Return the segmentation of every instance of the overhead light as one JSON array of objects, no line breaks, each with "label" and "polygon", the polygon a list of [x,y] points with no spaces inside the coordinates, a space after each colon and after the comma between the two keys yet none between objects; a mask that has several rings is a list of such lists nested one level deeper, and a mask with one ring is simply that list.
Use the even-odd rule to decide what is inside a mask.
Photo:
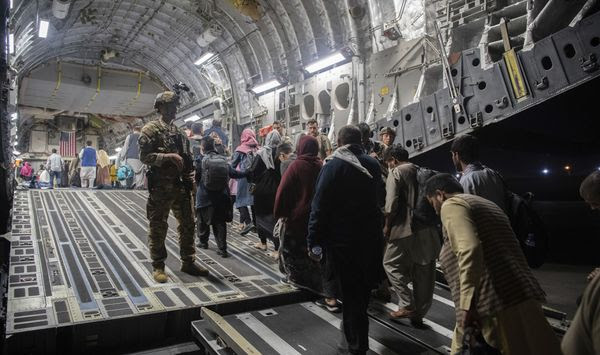
[{"label": "overhead light", "polygon": [[111,155],[110,157],[109,155],[109,160],[116,160],[117,159],[117,155]]},{"label": "overhead light", "polygon": [[542,170],[542,174],[546,175],[549,174],[550,170],[549,172],[549,169],[545,168]]},{"label": "overhead light", "polygon": [[21,153],[18,151],[17,150],[13,150],[13,154],[16,156],[20,155]]},{"label": "overhead light", "polygon": [[46,38],[48,33],[49,26],[49,22],[45,20],[40,20],[39,24],[39,28],[38,37],[42,38]]},{"label": "overhead light", "polygon": [[15,49],[14,40],[14,34],[10,33],[9,36],[9,41],[8,39],[9,45],[9,54],[14,54]]},{"label": "overhead light", "polygon": [[255,94],[259,94],[278,87],[282,85],[280,81],[276,79],[273,79],[256,86],[251,89]]},{"label": "overhead light", "polygon": [[570,171],[571,170],[571,166],[569,165],[565,165],[564,168],[565,171]]},{"label": "overhead light", "polygon": [[15,140],[18,140],[18,136],[16,134],[15,136]]},{"label": "overhead light", "polygon": [[196,121],[200,119],[200,117],[199,116],[194,114],[194,115],[191,116],[184,119],[184,122]]},{"label": "overhead light", "polygon": [[17,119],[18,117],[18,113],[16,112],[14,113],[12,113],[11,116],[11,120],[13,120],[13,121]]},{"label": "overhead light", "polygon": [[17,144],[19,143],[15,141],[13,144],[15,146],[19,145]]},{"label": "overhead light", "polygon": [[304,70],[310,73],[313,73],[341,62],[345,61],[346,57],[340,52],[337,52],[332,54],[306,66]]},{"label": "overhead light", "polygon": [[13,7],[13,0],[10,0],[10,9],[14,8]]},{"label": "overhead light", "polygon": [[121,147],[117,147],[116,149],[115,147],[115,151],[118,153],[123,149]]},{"label": "overhead light", "polygon": [[214,56],[214,53],[212,52],[207,52],[201,56],[201,57],[193,63],[198,66],[201,65],[207,61]]}]

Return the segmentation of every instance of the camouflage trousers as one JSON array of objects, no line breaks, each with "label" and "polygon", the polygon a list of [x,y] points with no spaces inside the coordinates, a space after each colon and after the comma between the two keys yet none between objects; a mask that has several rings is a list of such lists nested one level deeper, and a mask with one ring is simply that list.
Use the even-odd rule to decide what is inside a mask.
[{"label": "camouflage trousers", "polygon": [[149,226],[148,245],[152,262],[153,268],[164,268],[164,263],[167,257],[167,251],[165,245],[165,241],[168,229],[168,217],[171,209],[178,223],[177,229],[179,237],[180,258],[182,262],[193,262],[195,257],[194,238],[195,225],[192,204],[191,192],[178,185],[172,184],[161,184],[152,188],[149,192],[149,196],[147,202],[147,217],[149,221]]}]

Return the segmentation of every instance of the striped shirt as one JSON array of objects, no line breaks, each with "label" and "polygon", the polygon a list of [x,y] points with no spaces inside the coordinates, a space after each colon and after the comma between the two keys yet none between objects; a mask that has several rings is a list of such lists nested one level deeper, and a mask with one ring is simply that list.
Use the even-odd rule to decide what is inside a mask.
[{"label": "striped shirt", "polygon": [[497,205],[481,197],[467,194],[459,194],[450,198],[443,203],[441,210],[444,238],[444,243],[440,255],[440,259],[445,276],[451,289],[453,299],[456,305],[457,315],[460,309],[467,310],[475,306],[480,316],[488,316],[530,299],[534,299],[542,302],[546,299],[544,293],[528,266],[507,217]]}]

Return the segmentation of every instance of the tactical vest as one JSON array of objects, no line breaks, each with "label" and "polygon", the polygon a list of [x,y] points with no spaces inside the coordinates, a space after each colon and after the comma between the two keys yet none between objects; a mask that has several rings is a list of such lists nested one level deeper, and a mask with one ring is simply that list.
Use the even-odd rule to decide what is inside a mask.
[{"label": "tactical vest", "polygon": [[193,164],[191,152],[189,146],[189,141],[181,131],[173,125],[168,125],[159,119],[159,120],[148,123],[149,129],[145,128],[144,130],[149,131],[147,134],[155,153],[159,153],[163,154],[170,153],[177,153],[183,158],[184,162],[183,172],[179,173],[176,168],[172,163],[164,163],[161,167],[150,165],[150,178],[156,181],[161,180],[177,180],[181,178],[183,174],[193,172]]}]

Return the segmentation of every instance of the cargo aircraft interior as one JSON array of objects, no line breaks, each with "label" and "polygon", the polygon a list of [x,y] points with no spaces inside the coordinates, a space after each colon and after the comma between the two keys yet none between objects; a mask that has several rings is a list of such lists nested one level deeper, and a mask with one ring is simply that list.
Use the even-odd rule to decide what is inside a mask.
[{"label": "cargo aircraft interior", "polygon": [[600,0],[0,0],[0,354],[600,354],[600,341],[600,107]]}]

